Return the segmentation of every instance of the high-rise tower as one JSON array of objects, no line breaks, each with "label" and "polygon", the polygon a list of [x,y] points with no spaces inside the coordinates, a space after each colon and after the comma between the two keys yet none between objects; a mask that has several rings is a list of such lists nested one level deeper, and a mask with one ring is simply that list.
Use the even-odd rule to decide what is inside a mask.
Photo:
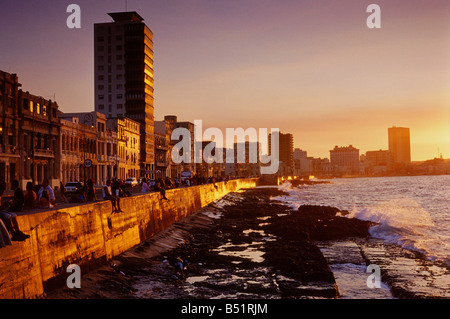
[{"label": "high-rise tower", "polygon": [[389,128],[388,127],[389,150],[392,156],[394,163],[401,164],[411,164],[410,137],[410,129],[402,127],[395,127]]},{"label": "high-rise tower", "polygon": [[95,111],[105,114],[107,118],[127,117],[141,123],[140,159],[141,167],[141,176],[153,177],[154,171],[154,108],[153,85],[153,34],[143,21],[144,20],[137,12],[117,12],[108,14],[114,22],[94,24],[95,86]]}]

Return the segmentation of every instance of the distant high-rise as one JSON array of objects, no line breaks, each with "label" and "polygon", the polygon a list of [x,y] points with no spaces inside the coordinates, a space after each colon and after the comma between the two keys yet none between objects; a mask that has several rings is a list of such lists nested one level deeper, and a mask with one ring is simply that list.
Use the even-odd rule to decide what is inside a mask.
[{"label": "distant high-rise", "polygon": [[153,32],[143,23],[143,19],[137,12],[117,12],[108,14],[115,21],[106,23],[98,23],[94,25],[95,83],[95,111],[106,114],[107,118],[127,117],[141,123],[140,159],[142,176],[154,177],[154,119],[153,76]]},{"label": "distant high-rise", "polygon": [[395,127],[389,128],[388,127],[389,150],[393,159],[394,163],[401,164],[411,164],[410,137],[410,129],[402,127]]},{"label": "distant high-rise", "polygon": [[[279,135],[279,158],[280,164],[278,172],[278,175],[289,176],[293,175],[294,171],[294,139],[292,134],[288,133],[284,134],[280,132]],[[271,155],[271,134],[269,134],[268,139],[268,147],[269,155]]]}]

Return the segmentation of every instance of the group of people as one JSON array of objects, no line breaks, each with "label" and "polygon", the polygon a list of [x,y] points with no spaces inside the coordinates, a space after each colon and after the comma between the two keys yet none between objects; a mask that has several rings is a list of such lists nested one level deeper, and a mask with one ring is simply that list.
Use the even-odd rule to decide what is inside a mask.
[{"label": "group of people", "polygon": [[[32,182],[27,183],[25,193],[19,186],[19,180],[12,180],[11,187],[14,192],[13,198],[0,205],[0,247],[12,244],[11,241],[22,241],[28,239],[30,236],[22,232],[19,228],[17,220],[17,213],[22,211],[24,209],[30,209],[39,207],[44,208],[49,208],[54,206],[55,202],[55,195],[53,189],[50,187],[48,179],[45,179],[36,194]],[[0,201],[6,189],[4,184],[0,182]]]},{"label": "group of people", "polygon": [[114,180],[108,179],[102,189],[103,200],[110,200],[112,204],[112,212],[114,213],[123,212],[120,206],[120,197],[127,197],[132,195],[125,188],[125,183],[117,178],[113,179]]},{"label": "group of people", "polygon": [[150,181],[143,177],[141,187],[142,187],[142,191],[143,193],[147,193],[152,191],[156,191],[160,192],[161,196],[162,196],[161,199],[168,200],[165,195],[165,190],[169,188],[174,188],[175,186],[174,185],[169,178],[166,178],[166,182],[164,182],[162,178],[159,178],[155,181],[154,186],[150,186]]}]

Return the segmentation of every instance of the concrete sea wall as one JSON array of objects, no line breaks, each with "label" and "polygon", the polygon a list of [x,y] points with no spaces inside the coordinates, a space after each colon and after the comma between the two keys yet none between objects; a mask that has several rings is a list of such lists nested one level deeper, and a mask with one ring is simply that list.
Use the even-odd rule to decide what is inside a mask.
[{"label": "concrete sea wall", "polygon": [[231,181],[170,190],[165,193],[169,201],[162,200],[159,193],[144,194],[121,199],[121,206],[123,213],[111,214],[112,209],[110,201],[103,201],[45,212],[18,216],[19,228],[32,237],[23,242],[13,242],[13,246],[8,246],[0,249],[0,298],[6,299],[25,298],[38,298],[48,291],[65,284],[67,278],[70,274],[65,271],[70,264],[78,264],[83,274],[149,238],[181,219],[229,193],[244,188],[256,187],[257,179],[243,179]]}]

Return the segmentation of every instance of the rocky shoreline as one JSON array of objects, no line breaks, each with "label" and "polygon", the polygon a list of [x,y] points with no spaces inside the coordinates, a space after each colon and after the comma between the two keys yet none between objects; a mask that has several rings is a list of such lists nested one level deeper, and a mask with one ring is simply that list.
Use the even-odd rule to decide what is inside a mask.
[{"label": "rocky shoreline", "polygon": [[[108,264],[82,277],[82,289],[63,288],[46,295],[50,299],[102,299],[134,299],[138,298],[161,299],[258,299],[321,298],[368,298],[403,298],[428,297],[423,294],[414,293],[401,277],[392,275],[394,269],[388,263],[394,257],[410,261],[418,261],[417,256],[406,256],[403,250],[398,251],[370,238],[369,229],[372,223],[345,217],[346,212],[333,207],[319,206],[301,206],[298,212],[270,198],[285,194],[275,187],[264,187],[230,194],[177,223],[151,239],[111,260]],[[394,295],[386,294],[386,289],[375,293],[368,288],[365,281],[369,275],[365,273],[365,266],[376,262],[390,271],[382,271],[383,281],[388,282]],[[186,278],[182,279],[175,276],[175,269],[172,265],[178,257],[187,261]],[[348,274],[349,265],[357,265],[358,273]],[[353,283],[355,278],[361,281],[357,286]],[[342,264],[346,271],[340,271]],[[356,287],[359,292],[350,291]]]}]

